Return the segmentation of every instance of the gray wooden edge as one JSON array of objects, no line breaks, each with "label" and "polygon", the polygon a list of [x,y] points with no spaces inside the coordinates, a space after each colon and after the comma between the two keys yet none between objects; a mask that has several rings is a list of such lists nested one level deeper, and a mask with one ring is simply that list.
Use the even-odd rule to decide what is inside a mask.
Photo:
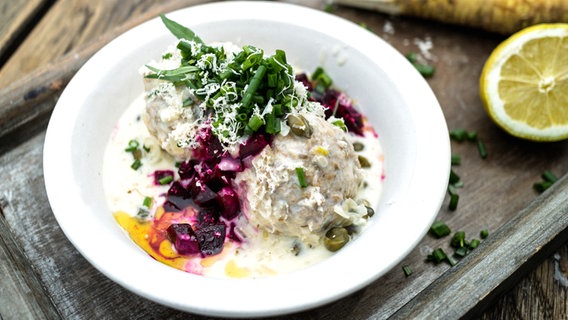
[{"label": "gray wooden edge", "polygon": [[447,319],[470,318],[477,316],[496,298],[509,289],[521,278],[568,240],[568,175],[566,175],[517,214],[514,218],[494,232],[482,244],[431,284],[391,317],[395,319]]}]

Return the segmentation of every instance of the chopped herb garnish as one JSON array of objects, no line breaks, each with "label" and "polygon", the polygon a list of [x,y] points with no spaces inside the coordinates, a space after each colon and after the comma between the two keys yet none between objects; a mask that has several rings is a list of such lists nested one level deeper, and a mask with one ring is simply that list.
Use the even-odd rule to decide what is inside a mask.
[{"label": "chopped herb garnish", "polygon": [[533,184],[533,189],[538,192],[541,193],[548,189],[551,185],[555,183],[558,179],[550,170],[545,170],[541,176],[543,180],[543,181],[538,182]]},{"label": "chopped herb garnish", "polygon": [[299,167],[295,169],[298,179],[300,187],[302,188],[306,188],[308,185],[305,176],[303,168]]},{"label": "chopped herb garnish", "polygon": [[126,152],[133,152],[138,149],[139,145],[139,142],[136,140],[130,140],[128,144],[128,147],[126,148],[125,149]]},{"label": "chopped herb garnish", "polygon": [[450,200],[448,208],[449,208],[449,210],[453,211],[457,209],[457,207],[459,200],[459,195],[457,194],[451,194],[450,196]]},{"label": "chopped herb garnish", "polygon": [[465,247],[465,232],[463,231],[457,231],[452,238],[451,241],[450,245],[455,248]]},{"label": "chopped herb garnish", "polygon": [[533,185],[533,189],[538,192],[541,193],[548,189],[552,184],[551,182],[547,181],[541,181],[543,182],[534,183]]},{"label": "chopped herb garnish", "polygon": [[410,266],[406,265],[402,267],[404,273],[406,277],[410,276],[413,272]]},{"label": "chopped herb garnish", "polygon": [[457,257],[462,258],[466,256],[468,252],[468,248],[464,246],[462,247],[460,247],[455,250],[454,255]]},{"label": "chopped herb garnish", "polygon": [[430,231],[435,237],[440,238],[448,235],[451,233],[451,229],[442,221],[437,221],[432,224]]},{"label": "chopped herb garnish", "polygon": [[551,183],[555,183],[558,179],[550,170],[547,170],[543,172],[542,177],[545,181],[547,181]]},{"label": "chopped herb garnish", "polygon": [[187,28],[181,25],[176,22],[169,19],[164,15],[159,15],[165,25],[171,33],[179,39],[184,39],[190,41],[194,41],[194,42],[203,44],[203,42],[194,32]]},{"label": "chopped herb garnish", "polygon": [[164,185],[168,184],[173,181],[173,176],[169,175],[165,176],[159,179],[158,181],[160,185]]},{"label": "chopped herb garnish", "polygon": [[487,158],[487,154],[486,147],[483,141],[478,139],[477,142],[477,146],[479,154],[482,159],[486,159]]},{"label": "chopped herb garnish", "polygon": [[478,247],[480,243],[481,242],[477,239],[472,239],[469,244],[468,247],[472,250]]},{"label": "chopped herb garnish", "polygon": [[435,264],[439,264],[440,262],[447,261],[451,266],[455,266],[456,262],[448,256],[442,248],[438,248],[433,250],[431,254],[427,256],[427,260],[429,261],[433,261]]},{"label": "chopped herb garnish", "polygon": [[406,57],[408,60],[422,76],[426,78],[431,77],[433,76],[435,72],[435,68],[432,66],[427,64],[419,63],[418,60],[418,56],[415,52],[411,52],[406,55]]},{"label": "chopped herb garnish", "polygon": [[458,155],[452,155],[451,158],[451,165],[460,165],[461,163],[461,157]]},{"label": "chopped herb garnish", "polygon": [[450,138],[458,142],[461,142],[465,140],[467,136],[467,131],[463,129],[459,128],[452,130],[449,132]]},{"label": "chopped herb garnish", "polygon": [[153,198],[151,197],[145,197],[143,201],[143,206],[147,208],[150,208],[152,206],[153,202]]},{"label": "chopped herb garnish", "polygon": [[480,232],[480,236],[482,239],[486,239],[488,237],[489,233],[487,229],[482,230]]},{"label": "chopped herb garnish", "polygon": [[139,159],[135,159],[133,163],[132,162],[131,167],[134,171],[135,170],[139,169],[142,165],[141,161]]},{"label": "chopped herb garnish", "polygon": [[449,182],[450,184],[454,184],[460,181],[460,176],[456,174],[453,170],[450,170]]}]

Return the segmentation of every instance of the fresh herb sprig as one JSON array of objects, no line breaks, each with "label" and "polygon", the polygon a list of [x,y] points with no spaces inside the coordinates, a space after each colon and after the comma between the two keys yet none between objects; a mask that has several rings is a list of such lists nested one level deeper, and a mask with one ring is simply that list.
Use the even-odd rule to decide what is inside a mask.
[{"label": "fresh herb sprig", "polygon": [[293,111],[308,98],[296,94],[293,68],[287,63],[285,51],[276,50],[274,55],[265,57],[263,50],[250,45],[245,46],[237,53],[227,53],[223,47],[208,46],[191,30],[162,15],[161,19],[170,32],[179,39],[177,47],[182,57],[180,67],[170,70],[161,70],[151,66],[147,66],[151,72],[145,77],[169,81],[178,86],[185,86],[191,89],[194,96],[201,102],[200,106],[211,115],[212,133],[217,136],[223,145],[235,144],[241,137],[262,130],[270,134],[280,133],[281,123],[287,114]]}]

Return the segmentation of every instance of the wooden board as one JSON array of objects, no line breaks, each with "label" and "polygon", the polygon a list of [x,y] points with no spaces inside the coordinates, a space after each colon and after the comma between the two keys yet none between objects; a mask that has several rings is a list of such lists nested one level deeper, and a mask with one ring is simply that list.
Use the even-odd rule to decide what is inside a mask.
[{"label": "wooden board", "polygon": [[[357,293],[326,306],[286,317],[286,319],[378,319],[394,315],[403,318],[413,315],[445,314],[437,299],[445,297],[463,298],[464,304],[447,306],[446,316],[475,315],[490,304],[495,295],[508,288],[565,242],[565,224],[558,223],[557,228],[546,228],[525,242],[514,242],[534,225],[527,220],[545,216],[553,208],[564,210],[558,202],[566,190],[566,180],[559,183],[545,195],[540,196],[532,190],[532,183],[538,181],[542,172],[548,168],[561,177],[567,170],[568,143],[534,144],[512,138],[493,125],[483,111],[477,93],[477,81],[483,62],[502,37],[474,30],[429,23],[425,21],[394,18],[356,9],[339,8],[335,13],[357,23],[363,23],[402,53],[417,52],[437,67],[436,75],[428,80],[439,100],[450,129],[459,127],[477,131],[488,147],[489,158],[484,160],[480,158],[474,145],[466,143],[452,143],[453,152],[462,155],[462,165],[454,168],[464,182],[458,209],[454,211],[447,210],[447,199],[439,214],[439,219],[446,221],[454,230],[465,230],[469,237],[477,235],[481,229],[489,229],[491,235],[476,252],[451,268],[447,264],[435,265],[423,261],[432,248],[441,247],[450,252],[448,240],[426,236],[408,256],[388,274]],[[9,256],[11,261],[29,261],[28,265],[14,265],[0,260],[0,270],[8,270],[10,287],[18,293],[13,300],[22,306],[30,308],[30,317],[97,318],[204,318],[186,314],[152,303],[125,290],[99,273],[72,247],[59,228],[50,210],[43,187],[41,161],[44,133],[48,117],[57,96],[75,70],[98,48],[128,27],[164,9],[138,3],[145,14],[130,19],[119,13],[113,27],[86,27],[82,29],[98,41],[90,42],[78,34],[68,45],[77,46],[65,56],[57,50],[47,52],[51,59],[61,59],[33,71],[30,75],[0,91],[0,174],[6,182],[0,185],[0,221],[1,245],[0,256]],[[552,282],[548,303],[564,306],[563,310],[550,311],[546,304],[542,310],[536,302],[543,302],[530,297],[534,314],[567,316],[565,295],[554,296],[552,292],[563,292],[558,283]],[[89,7],[95,20],[84,20],[85,24],[112,23],[106,18],[115,8],[108,2],[98,7],[90,3],[70,7],[74,9]],[[474,294],[458,286],[473,286],[482,274],[488,273],[485,257],[497,260],[495,265],[502,267],[498,273],[484,279],[486,285],[478,291],[475,300],[467,300]],[[42,21],[62,19],[72,14],[64,10],[67,1],[58,1]],[[516,299],[499,300],[498,307],[510,310],[510,314],[529,314]],[[491,309],[481,316],[490,319],[505,317],[501,309]],[[49,294],[48,303],[28,297],[28,291]],[[62,22],[50,32],[64,34],[69,26]],[[41,38],[34,37],[25,41],[23,46],[41,45]],[[400,269],[404,265],[410,265],[415,272],[406,278]],[[541,227],[561,221],[562,215],[553,221],[542,219]],[[539,270],[550,270],[549,264],[537,269],[545,278],[550,275]],[[125,4],[116,2],[117,10],[129,10]],[[505,247],[512,250],[514,255],[500,254]],[[528,287],[524,286],[511,293],[526,291]],[[0,308],[0,315],[13,311]],[[528,243],[536,247],[514,247]],[[555,263],[555,258],[548,258],[545,263]],[[515,263],[506,264],[512,257]],[[560,253],[567,253],[564,246]]]},{"label": "wooden board", "polygon": [[49,6],[50,1],[34,0],[25,1],[13,0],[4,0],[0,5],[0,68],[11,55],[13,50],[17,47],[19,40],[25,38],[28,31],[33,28],[35,22]]}]

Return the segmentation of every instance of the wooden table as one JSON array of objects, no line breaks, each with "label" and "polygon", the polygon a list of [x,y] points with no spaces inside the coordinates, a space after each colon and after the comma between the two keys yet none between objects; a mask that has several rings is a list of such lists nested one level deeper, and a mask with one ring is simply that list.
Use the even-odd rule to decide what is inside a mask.
[{"label": "wooden table", "polygon": [[[566,230],[568,218],[568,178],[563,178],[541,196],[531,188],[545,169],[563,177],[568,168],[568,142],[537,144],[515,139],[498,129],[487,117],[478,98],[478,80],[483,63],[492,50],[505,37],[477,30],[385,15],[347,7],[337,7],[333,13],[366,26],[403,53],[416,52],[436,67],[436,74],[427,80],[440,101],[450,129],[461,128],[476,131],[487,146],[488,159],[481,159],[474,144],[452,142],[453,153],[461,155],[463,164],[453,167],[464,182],[458,210],[449,211],[447,198],[438,216],[454,230],[464,230],[469,237],[478,237],[479,230],[488,229],[491,235],[476,250],[452,267],[446,264],[435,265],[424,260],[433,248],[441,247],[449,251],[449,239],[435,239],[429,235],[394,269],[367,287],[330,305],[281,318],[292,319],[347,319],[414,318],[547,319],[567,319],[568,234]],[[0,319],[112,318],[174,318],[205,319],[159,305],[130,293],[95,270],[74,248],[60,230],[48,204],[43,182],[42,149],[48,119],[60,93],[76,70],[98,49],[117,35],[160,13],[204,2],[199,0],[169,1],[140,0],[129,2],[115,0],[101,1],[71,0],[6,0],[0,7],[0,190]],[[324,1],[312,0],[298,4],[323,9]],[[405,264],[415,271],[407,278],[401,270]]]}]

